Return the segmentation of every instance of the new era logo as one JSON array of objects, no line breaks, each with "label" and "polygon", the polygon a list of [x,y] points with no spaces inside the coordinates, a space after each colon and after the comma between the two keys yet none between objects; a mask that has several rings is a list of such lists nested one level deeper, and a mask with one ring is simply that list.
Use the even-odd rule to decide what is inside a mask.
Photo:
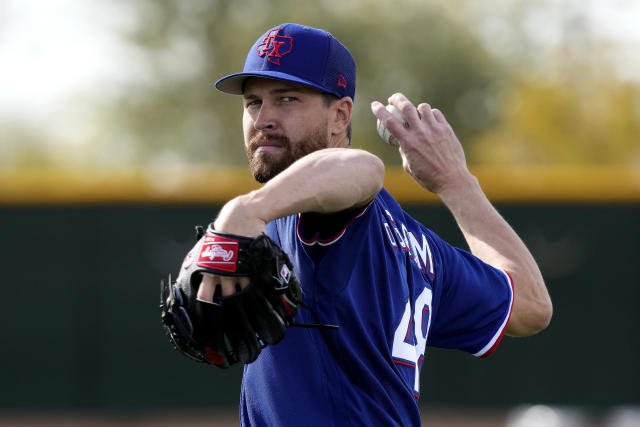
[{"label": "new era logo", "polygon": [[338,86],[345,88],[347,87],[347,81],[345,77],[341,74],[340,74],[338,78]]},{"label": "new era logo", "polygon": [[290,53],[293,47],[293,38],[288,36],[279,36],[280,29],[272,29],[257,47],[257,52],[260,57],[267,55],[267,59],[271,64],[280,65],[280,58]]}]

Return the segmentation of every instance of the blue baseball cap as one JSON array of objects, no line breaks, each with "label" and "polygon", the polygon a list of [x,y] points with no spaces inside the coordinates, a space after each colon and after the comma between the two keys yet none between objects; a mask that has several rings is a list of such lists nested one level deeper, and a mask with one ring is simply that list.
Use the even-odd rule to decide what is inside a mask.
[{"label": "blue baseball cap", "polygon": [[356,81],[355,62],[349,50],[327,31],[293,23],[286,23],[269,30],[261,36],[251,48],[246,59],[243,72],[229,75],[219,79],[214,86],[222,92],[238,95],[243,93],[244,81],[249,77],[263,77],[284,80],[309,86],[335,95],[339,98],[347,96],[353,100],[355,96],[355,85]]}]

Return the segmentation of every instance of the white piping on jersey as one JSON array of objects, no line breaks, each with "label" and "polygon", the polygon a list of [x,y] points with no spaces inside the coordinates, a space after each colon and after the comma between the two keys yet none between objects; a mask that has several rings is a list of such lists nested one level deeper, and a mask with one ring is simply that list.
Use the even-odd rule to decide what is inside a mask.
[{"label": "white piping on jersey", "polygon": [[511,278],[507,272],[501,269],[500,270],[504,275],[508,284],[510,292],[510,299],[507,314],[500,327],[496,333],[488,343],[479,351],[473,354],[473,355],[477,357],[481,357],[488,356],[492,351],[498,340],[502,338],[511,314],[514,296],[514,292],[513,285]]}]

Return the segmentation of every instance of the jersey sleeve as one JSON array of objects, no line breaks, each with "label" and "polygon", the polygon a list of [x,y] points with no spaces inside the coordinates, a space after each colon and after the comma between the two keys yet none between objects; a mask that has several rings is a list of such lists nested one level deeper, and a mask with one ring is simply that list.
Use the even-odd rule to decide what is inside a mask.
[{"label": "jersey sleeve", "polygon": [[440,287],[438,306],[433,322],[429,345],[436,347],[458,349],[469,352],[478,357],[487,357],[495,350],[503,336],[510,316],[513,302],[513,284],[508,272],[490,266],[468,252],[452,246],[435,236],[436,248],[436,261],[439,265],[440,274],[436,280],[436,285]]}]

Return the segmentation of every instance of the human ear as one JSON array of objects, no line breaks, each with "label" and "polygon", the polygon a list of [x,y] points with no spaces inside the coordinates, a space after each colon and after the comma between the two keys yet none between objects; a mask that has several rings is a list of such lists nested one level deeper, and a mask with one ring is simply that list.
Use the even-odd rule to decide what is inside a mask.
[{"label": "human ear", "polygon": [[353,101],[348,97],[344,97],[333,102],[331,106],[332,111],[331,134],[334,135],[338,135],[346,132],[346,130],[351,120],[353,105]]}]

